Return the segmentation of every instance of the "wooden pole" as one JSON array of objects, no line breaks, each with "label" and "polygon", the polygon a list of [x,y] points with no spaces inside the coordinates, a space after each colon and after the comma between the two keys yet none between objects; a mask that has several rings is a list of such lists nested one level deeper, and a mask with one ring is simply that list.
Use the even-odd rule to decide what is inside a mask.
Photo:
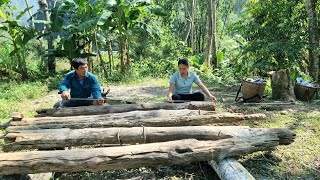
[{"label": "wooden pole", "polygon": [[0,174],[23,174],[49,172],[76,172],[85,171],[96,172],[120,169],[135,168],[144,166],[170,165],[187,164],[193,162],[211,160],[219,161],[227,157],[239,155],[245,155],[257,151],[274,150],[278,143],[278,139],[275,135],[271,135],[266,138],[261,138],[257,137],[245,139],[226,139],[215,141],[200,141],[192,139],[166,142],[128,146],[88,149],[57,150],[55,151],[36,151],[24,152],[4,153],[0,154]]},{"label": "wooden pole", "polygon": [[105,114],[112,113],[116,113],[134,111],[141,110],[139,111],[144,111],[162,109],[166,109],[177,110],[181,109],[200,110],[207,110],[212,111],[215,109],[215,105],[213,102],[193,101],[194,102],[178,103],[156,103],[134,104],[126,104],[106,106],[104,105],[89,106],[73,107],[68,108],[48,109],[41,109],[36,111],[39,113],[38,116],[52,116],[59,117],[68,116],[91,115]]},{"label": "wooden pole", "polygon": [[208,160],[209,165],[213,168],[220,178],[222,180],[255,180],[255,178],[239,163],[236,159],[232,158],[227,158],[217,162],[213,160],[209,161]]},{"label": "wooden pole", "polygon": [[235,113],[216,113],[218,114],[198,115],[186,115],[167,117],[159,117],[153,118],[147,117],[143,119],[129,117],[128,119],[106,119],[101,116],[95,119],[97,117],[79,116],[69,117],[65,119],[51,119],[47,121],[34,121],[34,123],[27,124],[27,123],[11,123],[17,126],[8,126],[7,131],[11,132],[19,130],[46,129],[54,129],[67,128],[74,129],[111,127],[126,127],[157,126],[163,127],[176,126],[186,126],[205,125],[217,123],[234,123],[239,121],[248,120],[254,121],[266,119],[266,114],[255,114],[247,115]]},{"label": "wooden pole", "polygon": [[278,137],[279,144],[289,144],[293,142],[295,137],[295,133],[289,129],[281,128],[276,128],[272,129],[266,128],[253,128],[238,126],[186,126],[182,127],[144,127],[122,128],[99,128],[77,129],[73,130],[67,129],[55,129],[33,130],[20,131],[7,134],[6,137],[7,143],[3,145],[3,151],[7,152],[10,151],[34,149],[45,149],[77,146],[107,144],[128,144],[161,142],[185,139],[210,140],[212,141],[230,138],[243,138],[258,137],[262,138],[267,137],[271,134]]}]

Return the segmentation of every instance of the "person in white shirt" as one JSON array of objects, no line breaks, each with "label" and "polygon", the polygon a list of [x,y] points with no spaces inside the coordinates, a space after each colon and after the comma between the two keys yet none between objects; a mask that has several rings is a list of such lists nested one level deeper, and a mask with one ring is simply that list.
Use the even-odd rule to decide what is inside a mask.
[{"label": "person in white shirt", "polygon": [[[170,84],[168,96],[168,102],[173,102],[173,100],[183,100],[200,101],[204,101],[204,93],[208,96],[211,101],[216,101],[216,97],[212,95],[199,78],[194,72],[190,72],[189,69],[189,63],[187,59],[183,58],[178,61],[178,65],[179,71],[174,73],[171,77],[170,80]],[[199,92],[193,93],[192,90],[192,86],[193,82],[196,83],[203,92]]]}]

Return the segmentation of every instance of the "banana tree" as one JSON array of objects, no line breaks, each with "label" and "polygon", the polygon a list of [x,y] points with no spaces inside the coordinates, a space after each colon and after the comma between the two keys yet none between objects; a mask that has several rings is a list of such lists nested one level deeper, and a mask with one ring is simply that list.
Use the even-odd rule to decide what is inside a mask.
[{"label": "banana tree", "polygon": [[[119,50],[121,65],[121,73],[125,73],[126,70],[131,64],[129,56],[129,38],[131,33],[134,28],[143,28],[147,26],[147,22],[149,21],[152,14],[159,15],[165,15],[160,11],[158,11],[160,8],[152,4],[150,0],[134,0],[130,1],[126,0],[116,0],[114,4],[109,3],[107,7],[112,13],[110,18],[109,24],[104,25],[111,27],[111,31],[116,33],[118,40]],[[112,1],[107,1],[110,2]]]},{"label": "banana tree", "polygon": [[[98,53],[100,54],[98,42],[96,36],[99,26],[103,25],[107,21],[110,16],[111,12],[110,12],[104,8],[104,1],[95,1],[94,3],[84,0],[67,0],[63,1],[62,0],[60,5],[52,9],[51,24],[53,31],[59,33],[61,37],[60,41],[57,48],[50,50],[50,54],[60,58],[60,56],[67,57],[70,61],[75,57],[84,57],[88,58],[89,64],[89,70],[92,71],[93,65],[91,59],[92,56],[96,56],[96,54],[92,52],[92,41],[96,47]],[[103,67],[105,76],[107,77],[107,71],[103,61],[99,54],[100,61]],[[68,25],[66,25],[65,20]]]},{"label": "banana tree", "polygon": [[27,79],[28,75],[25,58],[25,47],[26,45],[29,41],[37,36],[37,31],[36,31],[32,29],[28,29],[27,27],[21,26],[18,24],[19,20],[22,16],[25,13],[30,9],[26,8],[25,10],[20,13],[17,17],[12,17],[4,13],[0,14],[4,21],[1,25],[0,27],[0,31],[4,31],[3,32],[0,36],[1,37],[7,40],[7,42],[11,44],[13,46],[13,50],[10,54],[11,57],[17,59],[17,67],[16,71],[20,73],[23,80]]}]

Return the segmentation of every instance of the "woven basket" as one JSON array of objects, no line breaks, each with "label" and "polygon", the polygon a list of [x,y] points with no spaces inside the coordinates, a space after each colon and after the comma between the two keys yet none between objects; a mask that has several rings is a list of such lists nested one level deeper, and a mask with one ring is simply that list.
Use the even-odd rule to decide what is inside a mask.
[{"label": "woven basket", "polygon": [[319,88],[314,87],[310,87],[306,86],[296,83],[294,88],[294,92],[297,99],[301,101],[312,101],[314,99],[315,95],[315,94]]},{"label": "woven basket", "polygon": [[[266,82],[253,82],[247,81],[244,79],[242,83],[242,85],[241,92],[246,103],[247,102],[260,102],[260,101],[262,98],[263,97],[266,85]],[[258,97],[256,97],[253,96],[257,96]],[[246,100],[247,99],[249,100]]]}]

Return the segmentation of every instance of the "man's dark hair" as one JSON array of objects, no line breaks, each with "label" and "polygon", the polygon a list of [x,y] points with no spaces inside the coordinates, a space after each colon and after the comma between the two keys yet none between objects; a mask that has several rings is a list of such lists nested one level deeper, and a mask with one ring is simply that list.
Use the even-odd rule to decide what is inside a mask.
[{"label": "man's dark hair", "polygon": [[79,66],[86,65],[87,64],[87,60],[84,58],[74,58],[72,61],[72,67],[75,67],[73,68],[78,69]]},{"label": "man's dark hair", "polygon": [[186,58],[182,58],[181,59],[180,58],[178,62],[178,66],[181,64],[183,64],[187,66],[189,66],[189,63],[187,59]]}]

